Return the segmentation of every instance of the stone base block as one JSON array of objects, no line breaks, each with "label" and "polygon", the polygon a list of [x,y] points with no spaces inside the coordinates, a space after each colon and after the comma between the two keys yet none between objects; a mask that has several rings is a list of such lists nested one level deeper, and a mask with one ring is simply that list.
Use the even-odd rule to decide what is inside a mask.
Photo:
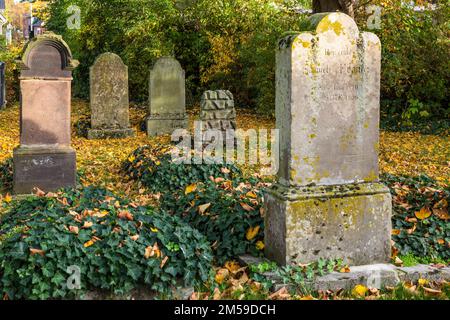
[{"label": "stone base block", "polygon": [[14,161],[14,185],[13,189],[15,194],[31,194],[35,187],[47,192],[54,191],[64,187],[74,187],[76,184],[76,153],[71,147],[26,147],[22,146],[14,150],[13,163]]},{"label": "stone base block", "polygon": [[331,259],[342,258],[348,265],[362,265],[389,262],[391,250],[391,213],[392,209],[391,196],[387,187],[379,183],[366,183],[349,185],[288,188],[277,184],[265,194],[266,213],[265,222],[266,257],[282,265],[293,263],[307,263],[316,261],[320,258]]},{"label": "stone base block", "polygon": [[88,139],[117,139],[130,137],[134,137],[136,134],[134,129],[128,128],[126,129],[89,129],[88,132]]},{"label": "stone base block", "polygon": [[147,132],[149,137],[170,134],[172,134],[174,130],[179,129],[186,129],[188,126],[188,120],[186,116],[178,117],[170,117],[166,119],[150,116],[147,120]]}]

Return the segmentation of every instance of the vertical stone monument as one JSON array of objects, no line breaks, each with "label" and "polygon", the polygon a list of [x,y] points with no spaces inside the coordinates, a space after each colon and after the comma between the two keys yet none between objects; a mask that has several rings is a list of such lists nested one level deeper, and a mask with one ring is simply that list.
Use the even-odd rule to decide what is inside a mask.
[{"label": "vertical stone monument", "polygon": [[6,88],[5,69],[5,64],[4,62],[0,62],[0,109],[3,109],[6,105]]},{"label": "vertical stone monument", "polygon": [[88,139],[124,138],[136,135],[134,131],[131,127],[130,129],[129,112],[128,71],[128,67],[124,64],[119,56],[113,53],[104,53],[97,58],[94,64],[90,69],[90,95],[91,117],[91,128],[88,132]]},{"label": "vertical stone monument", "polygon": [[324,13],[311,16],[308,31],[286,37],[280,41],[276,61],[276,107],[277,127],[280,131],[280,170],[278,174],[278,183],[266,193],[266,255],[280,264],[307,263],[322,258],[342,258],[346,263],[357,265],[386,262],[390,259],[391,215],[391,196],[387,187],[379,183],[378,152],[379,136],[381,44],[376,35],[364,32],[360,33],[354,21],[344,13]]},{"label": "vertical stone monument", "polygon": [[147,119],[147,132],[149,136],[156,136],[170,134],[176,129],[183,129],[187,128],[187,117],[185,103],[185,73],[180,64],[177,60],[171,57],[161,57],[155,64],[150,72],[149,91],[149,111],[150,115]]},{"label": "vertical stone monument", "polygon": [[19,65],[21,72],[20,80],[21,98],[21,120],[20,146],[14,150],[14,194],[30,194],[35,186],[45,191],[52,191],[62,187],[71,187],[76,185],[76,153],[71,147],[71,92],[72,70],[78,65],[78,61],[72,59],[72,55],[70,49],[60,36],[50,33],[46,33],[31,40],[27,45]]},{"label": "vertical stone monument", "polygon": [[202,95],[201,102],[201,112],[200,117],[202,122],[203,130],[219,130],[225,132],[228,130],[236,130],[236,114],[233,96],[231,92],[227,90],[218,90],[216,91],[207,91]]}]

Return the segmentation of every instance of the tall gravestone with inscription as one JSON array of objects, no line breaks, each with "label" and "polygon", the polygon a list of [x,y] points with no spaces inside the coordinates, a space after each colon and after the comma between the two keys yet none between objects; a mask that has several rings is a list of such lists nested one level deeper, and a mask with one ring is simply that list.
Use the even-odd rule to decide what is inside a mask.
[{"label": "tall gravestone with inscription", "polygon": [[136,135],[134,131],[131,127],[130,129],[129,112],[128,71],[128,67],[124,64],[119,56],[113,53],[104,53],[97,58],[94,64],[90,69],[90,95],[91,117],[91,128],[88,132],[88,139],[124,138]]},{"label": "tall gravestone with inscription", "polygon": [[276,107],[277,127],[280,131],[280,169],[277,183],[266,194],[266,255],[281,264],[297,262],[306,263],[322,258],[342,258],[345,262],[354,265],[389,262],[391,229],[391,196],[387,187],[379,182],[378,153],[379,134],[381,45],[376,35],[359,31],[354,21],[343,13],[314,14],[309,21],[309,31],[286,37],[279,42],[276,64]]},{"label": "tall gravestone with inscription", "polygon": [[76,153],[71,147],[71,92],[72,70],[78,65],[78,61],[72,59],[72,55],[70,49],[60,36],[50,33],[46,33],[31,40],[27,45],[19,65],[21,72],[20,78],[21,100],[21,120],[20,146],[14,150],[14,193],[19,194],[28,194],[36,187],[46,191],[52,191],[62,187],[75,186],[76,178]]},{"label": "tall gravestone with inscription", "polygon": [[178,61],[171,57],[163,57],[158,59],[150,73],[149,90],[149,111],[150,115],[147,119],[147,132],[149,136],[154,136],[170,134],[177,129],[183,129],[187,128],[187,118],[185,102],[186,101],[185,92],[185,72]]},{"label": "tall gravestone with inscription", "polygon": [[5,69],[5,64],[4,62],[0,62],[0,109],[4,108],[6,105],[6,88]]}]

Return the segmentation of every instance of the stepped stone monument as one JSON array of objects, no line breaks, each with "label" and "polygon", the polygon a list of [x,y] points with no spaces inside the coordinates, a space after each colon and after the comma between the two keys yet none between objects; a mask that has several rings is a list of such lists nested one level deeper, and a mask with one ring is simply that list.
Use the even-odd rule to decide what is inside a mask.
[{"label": "stepped stone monument", "polygon": [[129,114],[128,72],[128,67],[124,64],[119,56],[113,53],[104,53],[97,58],[94,64],[90,69],[90,95],[91,117],[91,128],[88,132],[88,139],[123,138],[134,136],[136,132],[130,127]]},{"label": "stepped stone monument", "polygon": [[34,38],[27,44],[19,66],[21,73],[20,79],[21,99],[21,118],[20,146],[14,150],[14,193],[19,194],[27,194],[32,192],[33,188],[37,187],[45,191],[53,191],[62,187],[71,187],[76,185],[76,152],[71,147],[71,92],[72,70],[78,65],[78,61],[72,59],[72,55],[70,49],[60,36],[50,33],[45,33]]},{"label": "stepped stone monument", "polygon": [[203,130],[219,130],[225,132],[228,130],[236,130],[236,114],[234,101],[232,93],[227,90],[218,90],[216,91],[207,91],[202,95],[201,102],[201,112],[200,117],[202,122]]},{"label": "stepped stone monument", "polygon": [[266,255],[280,264],[307,263],[323,258],[342,258],[347,264],[358,265],[389,262],[391,246],[391,197],[388,188],[379,182],[378,154],[379,134],[381,46],[376,34],[360,32],[352,18],[343,13],[324,13],[310,16],[308,31],[280,39],[276,62],[276,107],[277,127],[280,131],[280,169],[277,183],[265,194],[266,218]]},{"label": "stepped stone monument", "polygon": [[187,128],[188,120],[186,110],[185,77],[185,73],[180,64],[177,60],[171,57],[161,57],[155,64],[150,72],[149,95],[149,111],[150,115],[147,119],[147,132],[149,136],[156,136],[168,134],[172,134],[174,130]]}]

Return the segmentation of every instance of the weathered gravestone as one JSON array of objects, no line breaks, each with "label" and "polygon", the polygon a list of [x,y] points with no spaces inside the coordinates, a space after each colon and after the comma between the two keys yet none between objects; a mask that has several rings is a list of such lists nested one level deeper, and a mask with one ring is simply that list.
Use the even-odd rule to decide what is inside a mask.
[{"label": "weathered gravestone", "polygon": [[276,89],[276,105],[277,127],[280,131],[280,170],[278,174],[279,182],[266,193],[266,255],[281,264],[296,262],[307,263],[322,258],[342,258],[347,263],[355,265],[389,261],[391,229],[391,196],[387,187],[379,183],[378,159],[380,96],[380,42],[376,35],[364,32],[360,33],[354,21],[343,13],[314,14],[309,21],[311,31],[289,36],[280,41],[277,54]]},{"label": "weathered gravestone", "polygon": [[21,123],[20,146],[14,150],[14,193],[19,194],[31,193],[34,187],[47,191],[51,191],[63,187],[74,186],[76,181],[76,153],[70,146],[71,142],[71,123],[70,119],[72,70],[78,65],[78,61],[72,59],[71,51],[61,37],[51,33],[38,36],[28,43],[19,65],[21,72],[20,82],[21,94]]},{"label": "weathered gravestone", "polygon": [[5,64],[4,62],[0,62],[0,109],[4,108],[6,104],[6,88],[5,69]]},{"label": "weathered gravestone", "polygon": [[227,90],[218,90],[216,91],[207,91],[202,95],[201,102],[201,113],[200,117],[202,122],[202,130],[219,130],[224,133],[228,130],[236,130],[236,114],[233,96],[231,92]]},{"label": "weathered gravestone", "polygon": [[180,64],[176,59],[169,57],[161,57],[155,64],[150,72],[149,95],[149,110],[150,114],[147,120],[147,131],[149,136],[155,136],[167,134],[172,134],[175,129],[185,129],[187,126],[187,119],[185,103],[185,73]]},{"label": "weathered gravestone", "polygon": [[90,94],[91,116],[91,128],[88,132],[88,139],[123,138],[135,135],[134,129],[130,128],[129,113],[128,73],[128,67],[124,64],[119,56],[113,53],[104,53],[98,57],[90,70]]}]

